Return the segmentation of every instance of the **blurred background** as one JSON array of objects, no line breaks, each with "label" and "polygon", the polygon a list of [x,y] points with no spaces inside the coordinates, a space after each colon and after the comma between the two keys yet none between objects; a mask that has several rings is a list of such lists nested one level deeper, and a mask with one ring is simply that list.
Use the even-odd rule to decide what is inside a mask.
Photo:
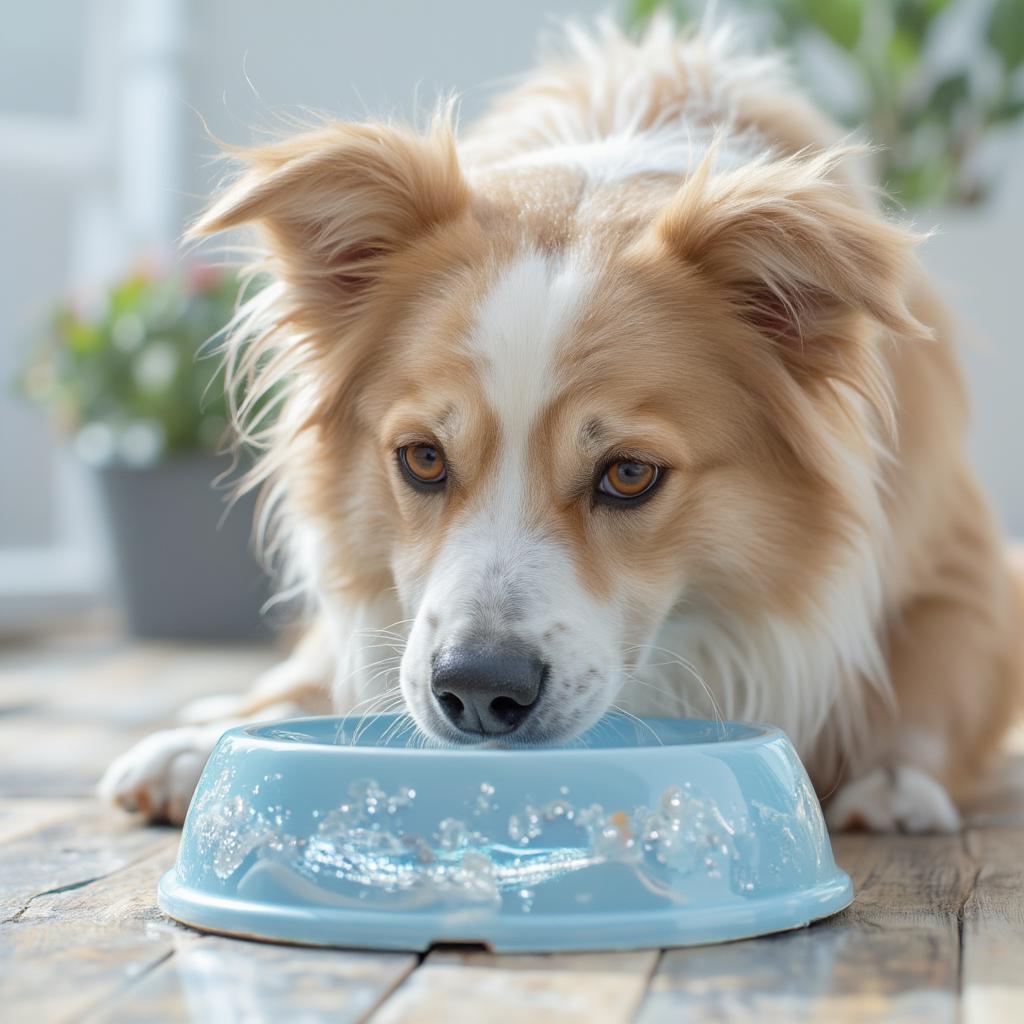
[{"label": "blurred background", "polygon": [[[195,355],[230,313],[236,292],[229,274],[182,257],[177,240],[221,173],[209,135],[240,144],[285,116],[313,109],[348,118],[414,114],[451,89],[462,93],[462,120],[470,120],[509,76],[530,66],[539,37],[567,15],[588,19],[608,10],[608,0],[519,0],[514,5],[458,0],[292,0],[288,5],[218,0],[37,0],[8,9],[0,42],[0,237],[4,240],[0,295],[0,637],[50,630],[70,616],[116,609],[108,619],[136,636],[235,637],[257,634],[267,586],[248,549],[252,503],[243,503],[224,517],[224,496],[209,484],[228,465],[215,454],[225,421],[215,362]],[[732,12],[758,46],[786,47],[800,81],[835,118],[880,144],[879,173],[898,207],[922,229],[938,229],[921,253],[972,336],[964,356],[974,400],[973,453],[1008,528],[1024,537],[1024,416],[1020,297],[1024,274],[1024,0],[737,0],[716,5],[718,19]],[[684,20],[703,15],[701,2],[620,1],[613,15],[637,27],[662,5]]]}]

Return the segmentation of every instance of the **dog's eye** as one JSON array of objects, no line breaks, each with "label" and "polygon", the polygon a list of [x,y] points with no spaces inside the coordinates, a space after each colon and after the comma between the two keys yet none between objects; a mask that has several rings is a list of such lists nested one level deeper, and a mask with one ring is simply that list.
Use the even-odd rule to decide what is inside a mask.
[{"label": "dog's eye", "polygon": [[444,483],[447,473],[445,462],[441,451],[434,446],[422,444],[404,446],[398,449],[398,457],[400,466],[407,479],[415,485],[433,488],[438,487]]},{"label": "dog's eye", "polygon": [[600,493],[619,500],[632,500],[648,493],[657,482],[660,476],[660,468],[654,465],[635,461],[622,460],[614,462],[607,467],[598,484],[598,489]]}]

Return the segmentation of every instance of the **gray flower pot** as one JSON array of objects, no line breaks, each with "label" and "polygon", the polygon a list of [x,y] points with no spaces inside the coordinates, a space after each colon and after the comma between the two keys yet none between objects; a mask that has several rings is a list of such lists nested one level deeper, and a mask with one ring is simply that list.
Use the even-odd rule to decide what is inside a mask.
[{"label": "gray flower pot", "polygon": [[247,495],[226,512],[224,490],[213,488],[213,482],[228,464],[222,457],[197,455],[177,458],[146,468],[114,466],[96,470],[116,569],[117,585],[128,632],[137,637],[212,639],[254,637],[270,630],[260,611],[270,592],[268,580],[252,553],[250,540],[255,499]]}]

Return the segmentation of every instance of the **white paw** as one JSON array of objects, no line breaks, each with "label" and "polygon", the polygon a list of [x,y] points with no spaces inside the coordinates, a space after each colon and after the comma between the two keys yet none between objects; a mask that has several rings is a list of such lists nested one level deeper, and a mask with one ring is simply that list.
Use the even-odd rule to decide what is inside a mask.
[{"label": "white paw", "polygon": [[130,812],[139,812],[148,820],[165,820],[175,824],[182,823],[203,768],[222,730],[217,727],[185,727],[156,732],[146,737],[111,764],[97,787],[100,796]]},{"label": "white paw", "polygon": [[899,766],[893,769],[881,768],[844,786],[826,808],[826,817],[830,828],[837,830],[861,827],[877,832],[946,833],[958,831],[961,823],[959,813],[942,785],[925,772],[911,766]]}]

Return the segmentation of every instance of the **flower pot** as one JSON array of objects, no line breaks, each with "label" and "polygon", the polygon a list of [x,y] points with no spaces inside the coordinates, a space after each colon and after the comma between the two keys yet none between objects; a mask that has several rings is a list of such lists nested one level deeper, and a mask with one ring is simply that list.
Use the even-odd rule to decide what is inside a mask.
[{"label": "flower pot", "polygon": [[260,610],[270,594],[269,582],[252,553],[250,539],[255,498],[247,494],[228,511],[223,490],[214,488],[213,482],[229,465],[223,457],[197,455],[176,458],[147,467],[107,466],[96,470],[115,565],[117,586],[128,632],[137,637],[215,639],[250,637],[269,632]]}]

